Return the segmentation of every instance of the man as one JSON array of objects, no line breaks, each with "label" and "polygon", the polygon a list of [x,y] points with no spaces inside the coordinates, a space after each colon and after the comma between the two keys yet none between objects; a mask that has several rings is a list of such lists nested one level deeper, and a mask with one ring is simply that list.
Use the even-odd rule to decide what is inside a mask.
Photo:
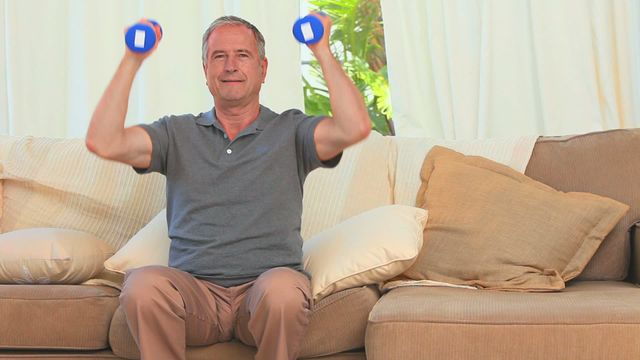
[{"label": "man", "polygon": [[132,334],[144,359],[185,359],[186,346],[202,346],[237,338],[244,343],[258,348],[256,359],[296,359],[307,326],[311,300],[309,279],[302,270],[300,226],[303,182],[309,172],[319,166],[332,167],[338,163],[343,149],[365,138],[370,131],[370,120],[361,95],[331,53],[328,40],[331,23],[329,17],[318,15],[327,30],[319,43],[309,46],[321,65],[329,90],[333,117],[309,117],[294,109],[279,115],[259,104],[259,92],[267,72],[268,62],[264,55],[264,38],[253,25],[237,17],[221,17],[213,22],[203,36],[203,69],[215,106],[207,113],[165,117],[152,124],[124,128],[129,93],[136,73],[148,54],[137,54],[127,50],[114,76],[101,99],[91,120],[86,140],[87,147],[99,156],[131,165],[140,173],[159,172],[167,176],[167,217],[171,242],[169,267],[152,266],[139,268],[127,273],[120,299]]}]

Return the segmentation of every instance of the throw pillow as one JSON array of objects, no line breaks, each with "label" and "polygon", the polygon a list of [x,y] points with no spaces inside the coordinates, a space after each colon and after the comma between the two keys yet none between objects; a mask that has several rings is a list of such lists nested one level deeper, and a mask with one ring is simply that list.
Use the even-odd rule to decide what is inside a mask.
[{"label": "throw pillow", "polygon": [[468,156],[437,146],[430,151],[425,160],[421,172],[422,184],[418,193],[418,206],[429,209],[430,217],[424,233],[424,246],[415,263],[404,273],[408,278],[416,280],[432,280],[491,289],[527,291],[546,291],[563,289],[565,282],[579,275],[604,239],[629,208],[624,204],[608,198],[588,193],[563,193],[530,178],[508,167],[482,157]]},{"label": "throw pillow", "polygon": [[0,235],[0,283],[39,284],[78,284],[94,276],[103,270],[103,261],[113,253],[110,247],[104,242],[92,234],[75,230],[51,228],[34,228],[14,231],[6,233]]},{"label": "throw pillow", "polygon": [[168,262],[170,242],[166,217],[166,209],[163,209],[145,226],[138,232],[121,248],[111,257],[104,262],[104,266],[108,270],[124,274],[127,270],[148,265],[159,265],[168,266]]},{"label": "throw pillow", "polygon": [[412,264],[422,247],[422,234],[427,218],[427,210],[403,205],[389,205],[372,209],[350,218],[317,234],[303,243],[303,259],[304,269],[312,275],[311,284],[314,299],[318,300],[340,290],[363,285],[380,283],[400,274]]}]

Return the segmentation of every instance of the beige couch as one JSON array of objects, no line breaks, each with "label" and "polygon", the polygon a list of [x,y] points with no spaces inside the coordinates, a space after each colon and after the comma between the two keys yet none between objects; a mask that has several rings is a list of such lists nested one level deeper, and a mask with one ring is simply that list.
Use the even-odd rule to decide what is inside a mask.
[{"label": "beige couch", "polygon": [[[367,210],[390,204],[415,205],[421,162],[432,145],[447,145],[466,153],[483,155],[525,172],[529,176],[558,190],[592,192],[630,205],[630,209],[609,234],[583,273],[558,292],[512,292],[468,289],[442,286],[403,286],[381,294],[377,284],[363,285],[335,292],[314,303],[309,331],[302,347],[302,358],[345,359],[640,359],[640,290],[633,284],[639,273],[634,264],[640,257],[640,246],[635,246],[636,223],[640,217],[640,130],[616,130],[563,138],[543,137],[536,141],[530,161],[521,162],[531,152],[524,140],[454,142],[374,136],[348,151],[337,169],[313,171],[306,182],[302,231],[305,240]],[[138,176],[127,166],[101,160],[86,151],[82,140],[3,137],[0,144],[3,199],[0,227],[3,233],[26,228],[49,227],[75,229],[91,233],[105,241],[115,253],[165,206],[163,176],[155,175]],[[0,358],[49,358],[134,359],[140,357],[118,303],[120,274],[106,271],[82,285],[0,284]],[[255,350],[235,342],[188,348],[188,359],[250,359]]]}]

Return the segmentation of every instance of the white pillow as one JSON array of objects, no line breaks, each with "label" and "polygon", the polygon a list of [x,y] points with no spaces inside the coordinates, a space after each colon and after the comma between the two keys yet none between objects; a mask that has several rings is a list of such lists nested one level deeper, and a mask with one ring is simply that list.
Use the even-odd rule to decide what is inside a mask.
[{"label": "white pillow", "polygon": [[111,257],[104,262],[104,267],[108,270],[124,274],[127,270],[148,265],[159,265],[168,266],[168,262],[170,242],[166,217],[166,209],[163,209],[145,226],[138,232],[121,248]]},{"label": "white pillow", "polygon": [[41,284],[79,284],[103,271],[103,261],[114,253],[109,245],[92,234],[76,230],[52,228],[32,228],[8,232],[0,235],[0,283]]},{"label": "white pillow", "polygon": [[353,287],[384,282],[402,273],[413,264],[422,247],[424,228],[429,214],[424,209],[403,205],[388,205],[372,209],[348,219],[306,240],[303,245],[303,257],[304,269],[312,275],[311,285],[313,297],[316,301],[338,291]]}]

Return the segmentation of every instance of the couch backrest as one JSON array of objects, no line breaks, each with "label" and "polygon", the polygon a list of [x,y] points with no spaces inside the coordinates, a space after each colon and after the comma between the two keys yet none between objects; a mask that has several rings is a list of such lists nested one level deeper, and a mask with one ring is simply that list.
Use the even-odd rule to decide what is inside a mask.
[{"label": "couch backrest", "polygon": [[421,183],[419,175],[422,163],[429,149],[436,145],[443,145],[454,149],[463,153],[484,156],[507,165],[523,173],[535,142],[536,137],[464,141],[452,141],[439,139],[386,136],[373,132],[366,140],[345,150],[340,164],[335,169],[317,169],[310,173],[305,183],[301,232],[304,240],[350,217],[379,206],[394,204],[415,206],[416,195]]},{"label": "couch backrest", "polygon": [[[33,227],[58,227],[87,231],[107,241],[117,251],[140,229],[165,207],[165,177],[159,174],[137,175],[130,166],[104,160],[88,152],[82,139],[57,139],[38,137],[20,137],[0,136],[0,190],[4,192],[1,210],[5,212],[0,218],[0,231],[4,232]],[[317,169],[310,173],[305,182],[301,233],[307,238],[350,217],[375,207],[393,203],[393,175],[390,170],[396,158],[391,138],[373,132],[368,139],[346,150],[339,165],[332,169]]]},{"label": "couch backrest", "polygon": [[421,184],[420,171],[425,158],[430,149],[437,145],[449,148],[467,155],[475,155],[485,157],[508,166],[522,173],[525,169],[536,139],[535,137],[528,136],[504,139],[468,140],[449,140],[430,138],[391,137],[397,152],[397,160],[392,162],[394,178],[394,203],[411,206],[415,206],[417,193]]},{"label": "couch backrest", "polygon": [[[88,152],[82,139],[59,139],[0,136],[0,189],[3,193],[2,215],[0,219],[0,232],[32,227],[59,227],[87,231],[105,239],[116,251],[165,206],[165,177],[158,174],[138,175],[129,166],[104,160]],[[310,173],[305,183],[302,223],[303,238],[307,238],[352,216],[378,206],[396,204],[414,205],[417,191],[420,185],[419,170],[426,153],[433,145],[443,145],[464,153],[485,156],[524,172],[522,158],[531,150],[526,139],[461,141],[388,137],[373,133],[368,139],[346,150],[340,163],[335,169],[318,169]],[[561,191],[585,191],[609,197],[630,205],[631,209],[605,240],[580,279],[621,280],[627,276],[630,253],[627,229],[640,218],[640,163],[638,152],[640,129],[599,132],[570,137],[541,137],[536,143],[525,174]]]},{"label": "couch backrest", "polygon": [[629,277],[626,279],[639,285],[640,281],[640,223],[636,222],[632,227],[630,231],[631,249],[631,255],[629,271]]},{"label": "couch backrest", "polygon": [[25,228],[42,227],[68,228],[90,232],[107,242],[116,251],[165,206],[165,177],[159,174],[139,175],[129,166],[99,158],[88,151],[82,139],[60,139],[25,137],[20,138],[0,136],[0,177],[3,187],[3,212],[0,222],[0,230],[4,232]]},{"label": "couch backrest", "polygon": [[584,271],[578,278],[584,280],[623,280],[627,277],[630,254],[630,246],[628,230],[640,217],[640,129],[620,129],[566,137],[543,137],[538,140],[535,146],[525,174],[558,190],[569,192],[573,191],[588,192],[608,197],[631,206],[629,211],[606,238]]},{"label": "couch backrest", "polygon": [[320,168],[313,171],[308,175],[304,185],[303,208],[301,231],[303,239],[307,239],[323,230],[327,229],[350,217],[379,206],[393,204],[393,181],[392,164],[396,159],[395,148],[390,137],[386,137],[372,131],[370,136],[363,141],[345,150],[339,164],[334,168],[330,169]]}]

